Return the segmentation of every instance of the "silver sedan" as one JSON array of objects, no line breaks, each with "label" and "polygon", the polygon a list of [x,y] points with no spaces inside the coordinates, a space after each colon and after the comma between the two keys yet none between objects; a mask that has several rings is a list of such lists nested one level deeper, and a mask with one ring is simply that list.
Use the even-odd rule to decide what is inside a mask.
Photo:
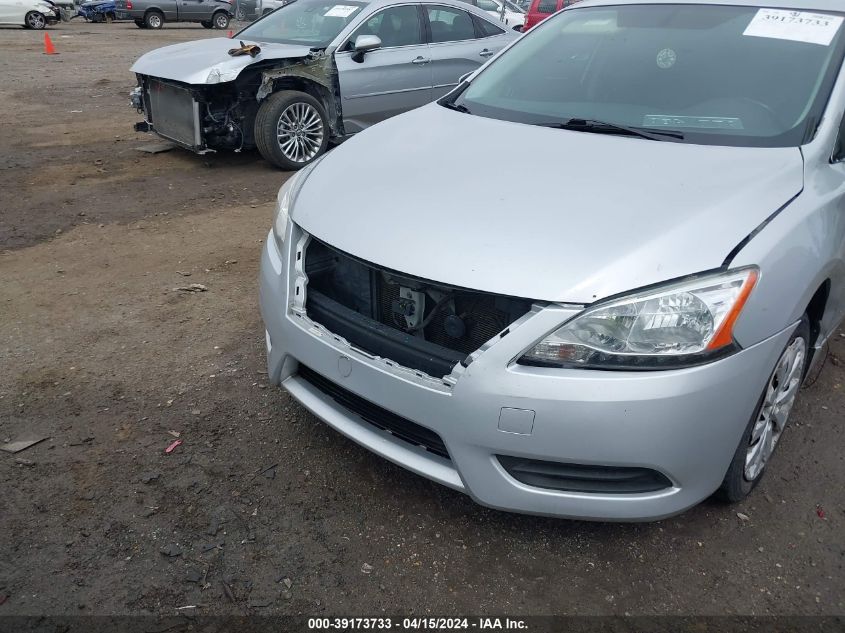
[{"label": "silver sedan", "polygon": [[[270,378],[333,427],[376,453],[494,508],[590,519],[645,520],[676,514],[716,492],[729,501],[741,500],[760,482],[784,433],[803,379],[845,314],[845,16],[838,0],[733,0],[732,4],[690,0],[588,0],[545,20],[442,100],[373,127],[290,179],[280,191],[274,228],[266,241],[259,280]],[[495,178],[503,147],[523,159],[525,179]]]},{"label": "silver sedan", "polygon": [[208,39],[160,48],[144,55],[132,66],[140,84],[133,94],[133,105],[146,117],[135,128],[154,132],[196,152],[257,147],[265,159],[284,169],[300,169],[324,152],[331,141],[337,142],[377,122],[431,102],[454,88],[460,77],[474,70],[520,35],[468,3],[446,0],[419,2],[387,0],[296,0],[263,17],[231,38]]}]

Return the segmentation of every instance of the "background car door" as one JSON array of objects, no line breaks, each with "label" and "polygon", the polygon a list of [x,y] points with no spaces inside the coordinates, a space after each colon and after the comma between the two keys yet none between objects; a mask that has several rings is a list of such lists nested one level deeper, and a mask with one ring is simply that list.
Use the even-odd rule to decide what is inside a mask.
[{"label": "background car door", "polygon": [[[335,55],[339,78],[344,125],[347,132],[354,133],[384,119],[425,104],[432,100],[432,77],[429,48],[426,42],[420,4],[406,4],[383,9],[366,18]],[[351,50],[357,37],[364,34],[378,36],[382,42],[381,48],[368,52],[360,63],[353,60]]]},{"label": "background car door", "polygon": [[20,0],[0,0],[0,23],[7,24],[18,24],[23,25],[24,21],[24,17],[26,12]]},{"label": "background car door", "polygon": [[210,20],[209,12],[213,3],[211,1],[207,2],[203,0],[177,0],[180,20]]},{"label": "background car door", "polygon": [[424,9],[430,31],[430,45],[433,79],[433,99],[437,99],[456,86],[461,76],[474,70],[511,41],[504,29],[458,8],[448,6],[425,4]]}]

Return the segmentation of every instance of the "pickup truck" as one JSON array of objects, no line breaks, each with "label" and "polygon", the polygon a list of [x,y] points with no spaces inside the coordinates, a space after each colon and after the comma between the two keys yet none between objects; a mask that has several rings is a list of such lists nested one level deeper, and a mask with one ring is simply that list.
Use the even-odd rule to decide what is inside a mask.
[{"label": "pickup truck", "polygon": [[159,29],[167,22],[198,22],[205,28],[227,29],[232,16],[232,5],[230,0],[116,0],[115,5],[116,18],[121,19],[132,19],[139,28]]}]

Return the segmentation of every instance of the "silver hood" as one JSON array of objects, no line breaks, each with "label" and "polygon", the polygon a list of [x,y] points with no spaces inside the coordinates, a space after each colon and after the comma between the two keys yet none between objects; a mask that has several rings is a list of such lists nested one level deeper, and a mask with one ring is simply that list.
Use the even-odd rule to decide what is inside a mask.
[{"label": "silver hood", "polygon": [[[228,50],[238,47],[238,39],[212,38],[171,45],[156,49],[140,57],[131,68],[131,72],[193,84],[221,83],[234,80],[243,69],[253,64],[268,60],[305,58],[311,50],[306,46],[288,45],[256,42],[250,39],[247,43],[259,44],[261,51],[255,59],[248,55],[236,57],[228,55]],[[213,70],[218,71],[212,75]]]},{"label": "silver hood", "polygon": [[586,303],[642,286],[719,267],[733,248],[777,209],[803,189],[803,160],[798,148],[738,148],[694,145],[549,129],[463,114],[432,104],[372,127],[332,151],[307,178],[295,202],[292,219],[313,235],[342,250],[383,267],[446,284],[540,300]]}]

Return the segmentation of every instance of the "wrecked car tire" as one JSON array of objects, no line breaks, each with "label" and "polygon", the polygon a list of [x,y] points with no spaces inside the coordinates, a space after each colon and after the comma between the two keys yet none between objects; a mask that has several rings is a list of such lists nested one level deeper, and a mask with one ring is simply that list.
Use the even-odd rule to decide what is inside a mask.
[{"label": "wrecked car tire", "polygon": [[219,11],[213,15],[212,21],[214,28],[222,30],[228,28],[230,21],[229,17],[224,11]]},{"label": "wrecked car tire", "polygon": [[42,30],[46,27],[47,22],[45,16],[39,12],[35,11],[31,11],[25,15],[25,27],[29,29]]},{"label": "wrecked car tire", "polygon": [[163,14],[157,11],[149,11],[144,18],[144,23],[146,27],[152,29],[161,29],[163,25],[164,21]]},{"label": "wrecked car tire", "polygon": [[280,91],[267,98],[260,106],[254,123],[254,134],[257,147],[262,156],[269,162],[285,170],[297,170],[303,167],[325,152],[329,139],[328,119],[322,103],[307,93],[296,91]]}]

